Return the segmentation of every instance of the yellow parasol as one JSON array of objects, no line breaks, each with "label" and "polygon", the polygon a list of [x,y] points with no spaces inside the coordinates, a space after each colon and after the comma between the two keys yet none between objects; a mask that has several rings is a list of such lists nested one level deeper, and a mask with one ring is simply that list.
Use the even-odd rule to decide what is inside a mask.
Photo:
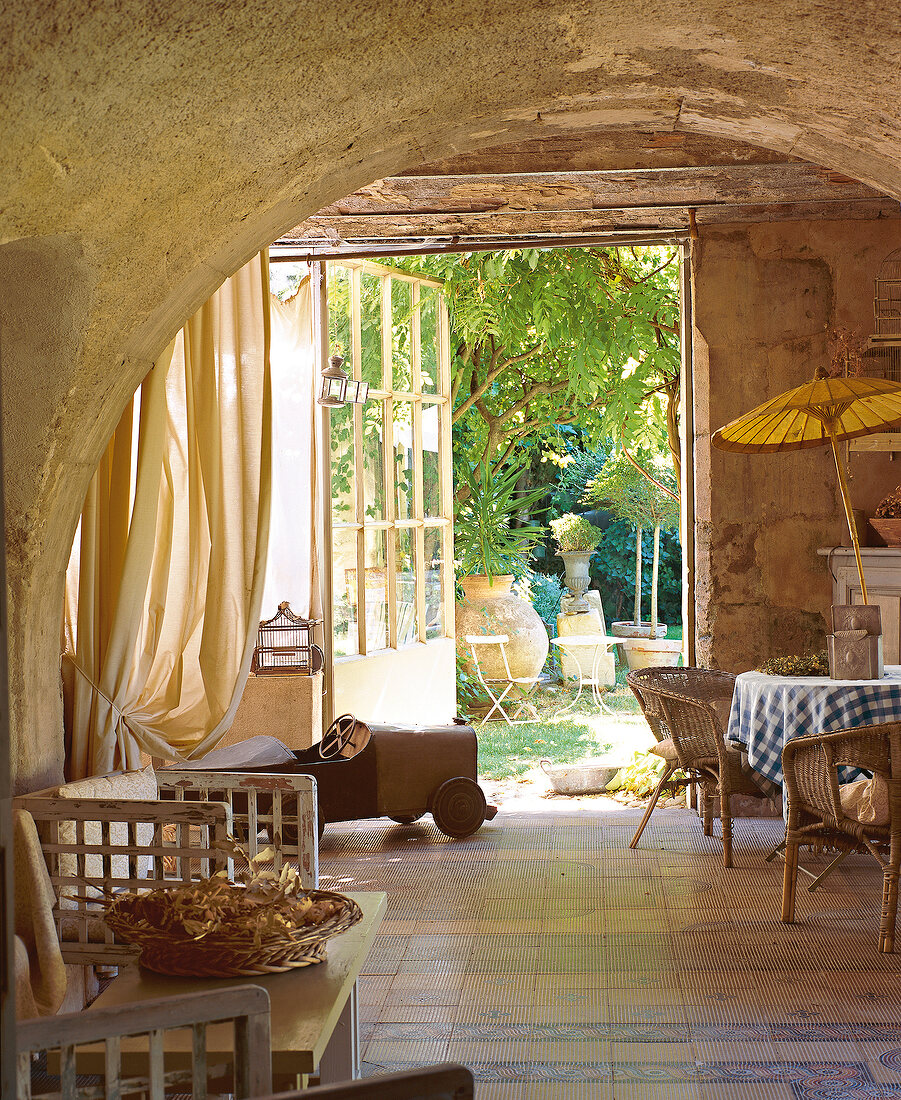
[{"label": "yellow parasol", "polygon": [[845,473],[837,444],[842,441],[882,431],[901,425],[901,384],[879,378],[861,377],[829,377],[824,368],[819,368],[813,381],[791,390],[761,405],[714,432],[711,442],[721,450],[754,453],[770,453],[831,444],[859,576],[864,604],[869,603]]}]

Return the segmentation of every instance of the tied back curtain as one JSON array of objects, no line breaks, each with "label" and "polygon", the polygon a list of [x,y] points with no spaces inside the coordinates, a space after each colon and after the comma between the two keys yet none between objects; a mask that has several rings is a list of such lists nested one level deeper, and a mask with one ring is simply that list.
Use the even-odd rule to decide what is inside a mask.
[{"label": "tied back curtain", "polygon": [[321,618],[322,611],[316,533],[322,529],[321,503],[317,493],[317,449],[321,445],[319,416],[316,401],[319,376],[314,339],[312,281],[308,273],[302,276],[295,294],[283,301],[271,296],[271,360],[273,399],[272,432],[273,443],[272,522],[262,610],[263,619],[275,617],[280,603],[288,600],[294,613],[304,618]]},{"label": "tied back curtain", "polygon": [[232,277],[191,319],[156,364],[141,387],[137,439],[133,439],[135,411],[128,407],[88,490],[67,584],[65,674],[69,744],[68,773],[71,779],[140,765],[141,751],[172,760],[201,755],[213,747],[231,723],[245,684],[258,627],[268,542],[271,493],[271,418],[268,261],[262,253]]}]

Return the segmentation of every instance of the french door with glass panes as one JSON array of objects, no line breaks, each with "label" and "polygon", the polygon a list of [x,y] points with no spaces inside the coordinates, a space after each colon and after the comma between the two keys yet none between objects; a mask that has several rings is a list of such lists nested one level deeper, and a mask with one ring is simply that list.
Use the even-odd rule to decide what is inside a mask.
[{"label": "french door with glass panes", "polygon": [[348,376],[370,385],[365,404],[349,404],[329,410],[331,505],[331,593],[334,714],[349,711],[374,721],[449,721],[453,714],[455,686],[451,444],[450,359],[447,311],[441,283],[367,261],[335,260],[327,262],[328,355],[340,354]]}]

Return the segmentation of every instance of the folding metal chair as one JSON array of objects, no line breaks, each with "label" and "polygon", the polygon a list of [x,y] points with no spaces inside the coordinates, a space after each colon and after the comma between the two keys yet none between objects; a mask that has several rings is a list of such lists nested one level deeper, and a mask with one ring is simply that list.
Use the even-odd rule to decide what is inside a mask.
[{"label": "folding metal chair", "polygon": [[[470,646],[477,677],[493,704],[479,725],[484,725],[496,711],[510,726],[539,720],[539,716],[528,696],[528,690],[538,682],[539,677],[516,677],[511,674],[505,647],[509,640],[507,635],[467,635],[463,638]],[[502,667],[504,676],[487,674],[479,659],[478,648],[496,647],[500,654],[500,662],[495,658],[489,673]],[[509,710],[515,705],[516,709],[511,715],[504,709],[505,703]],[[524,711],[531,716],[526,718],[518,717]]]}]

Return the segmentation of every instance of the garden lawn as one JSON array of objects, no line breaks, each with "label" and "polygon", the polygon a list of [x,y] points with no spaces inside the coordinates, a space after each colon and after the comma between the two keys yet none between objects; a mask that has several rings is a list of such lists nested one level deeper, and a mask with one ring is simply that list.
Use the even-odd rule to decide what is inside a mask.
[{"label": "garden lawn", "polygon": [[615,692],[606,694],[605,702],[615,713],[606,715],[593,702],[589,693],[583,693],[577,710],[558,718],[554,717],[572,695],[572,690],[542,691],[536,701],[541,721],[508,726],[504,721],[494,721],[476,726],[479,744],[479,773],[482,778],[490,780],[515,779],[534,769],[543,757],[554,763],[569,763],[588,758],[600,758],[621,766],[629,763],[637,750],[646,750],[653,742],[653,737],[632,693],[621,685]]}]

